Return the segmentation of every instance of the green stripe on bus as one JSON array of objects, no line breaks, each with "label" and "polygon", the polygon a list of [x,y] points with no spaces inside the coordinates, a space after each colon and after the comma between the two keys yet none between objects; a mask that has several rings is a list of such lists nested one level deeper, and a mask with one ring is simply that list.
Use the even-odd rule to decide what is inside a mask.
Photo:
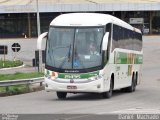
[{"label": "green stripe on bus", "polygon": [[[119,52],[115,52],[115,57],[114,55],[115,59],[114,57],[114,63],[116,64],[142,64],[143,62],[143,55],[136,54],[130,53]],[[134,63],[133,62],[134,59]]]},{"label": "green stripe on bus", "polygon": [[115,55],[115,64],[127,64],[127,54],[122,52],[117,52]]},{"label": "green stripe on bus", "polygon": [[83,79],[95,76],[99,75],[99,71],[94,71],[96,72],[84,73],[80,74],[72,73],[74,74],[68,73],[58,73],[58,78],[71,79]]},{"label": "green stripe on bus", "polygon": [[143,55],[141,55],[135,54],[134,57],[134,64],[142,64],[143,62]]}]

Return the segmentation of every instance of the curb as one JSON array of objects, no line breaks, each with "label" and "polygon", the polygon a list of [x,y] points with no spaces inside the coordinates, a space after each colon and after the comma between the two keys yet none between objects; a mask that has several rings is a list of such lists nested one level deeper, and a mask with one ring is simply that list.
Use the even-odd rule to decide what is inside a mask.
[{"label": "curb", "polygon": [[2,70],[8,70],[21,68],[26,66],[24,63],[23,65],[15,67],[4,68],[0,68],[0,72]]}]

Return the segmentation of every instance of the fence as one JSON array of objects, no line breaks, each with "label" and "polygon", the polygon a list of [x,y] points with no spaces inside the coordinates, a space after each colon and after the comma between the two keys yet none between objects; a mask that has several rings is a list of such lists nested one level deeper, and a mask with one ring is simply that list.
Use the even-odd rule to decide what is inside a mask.
[{"label": "fence", "polygon": [[38,78],[24,79],[14,80],[10,80],[0,81],[0,87],[6,87],[6,92],[9,92],[9,88],[10,86],[21,85],[27,85],[28,86],[32,84],[39,83],[40,83],[40,85],[41,87],[44,81],[44,77],[40,77]]}]

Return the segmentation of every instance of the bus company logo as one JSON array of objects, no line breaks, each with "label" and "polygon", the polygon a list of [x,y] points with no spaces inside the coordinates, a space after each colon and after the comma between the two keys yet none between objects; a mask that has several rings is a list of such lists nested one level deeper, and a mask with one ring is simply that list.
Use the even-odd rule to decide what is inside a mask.
[{"label": "bus company logo", "polygon": [[65,75],[65,77],[63,78],[68,79],[79,79],[80,77],[80,75],[76,75],[78,74],[74,75]]},{"label": "bus company logo", "polygon": [[74,80],[72,79],[70,79],[70,83],[74,83]]}]

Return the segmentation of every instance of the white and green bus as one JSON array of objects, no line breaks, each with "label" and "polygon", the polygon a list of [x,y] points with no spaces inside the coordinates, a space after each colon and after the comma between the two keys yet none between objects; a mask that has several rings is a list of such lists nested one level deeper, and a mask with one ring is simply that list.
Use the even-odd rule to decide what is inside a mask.
[{"label": "white and green bus", "polygon": [[67,97],[67,93],[99,93],[102,97],[107,98],[111,98],[113,90],[122,89],[126,91],[131,92],[135,91],[137,85],[140,83],[142,74],[142,60],[143,56],[142,45],[142,36],[141,31],[135,28],[123,21],[117,18],[110,15],[94,13],[70,13],[68,14],[63,14],[57,17],[50,23],[49,32],[41,34],[38,39],[38,49],[42,49],[42,38],[47,37],[45,50],[46,54],[45,59],[45,87],[46,91],[56,91],[58,99],[63,99]]}]

